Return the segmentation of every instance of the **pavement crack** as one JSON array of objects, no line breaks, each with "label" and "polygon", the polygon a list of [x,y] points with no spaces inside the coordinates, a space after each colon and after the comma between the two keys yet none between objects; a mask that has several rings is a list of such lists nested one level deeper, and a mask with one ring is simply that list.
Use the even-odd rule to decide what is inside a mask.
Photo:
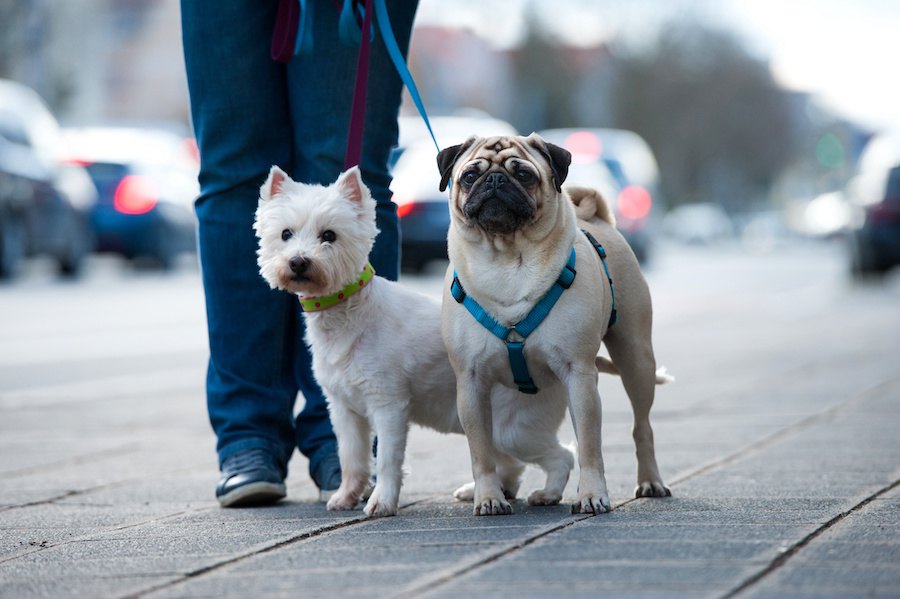
[{"label": "pavement crack", "polygon": [[769,447],[794,434],[821,422],[829,419],[878,393],[886,388],[897,384],[898,378],[892,378],[874,384],[839,404],[827,409],[808,416],[784,428],[777,430],[730,453],[712,460],[669,481],[670,486],[679,484],[740,460],[749,454]]},{"label": "pavement crack", "polygon": [[[190,571],[181,575],[175,579],[140,591],[131,595],[126,595],[121,599],[135,599],[166,589],[179,585],[251,558],[262,555],[343,529],[358,525],[366,525],[378,520],[362,515],[351,519],[341,521],[279,541],[257,550],[244,553],[207,566]],[[408,502],[401,506],[401,510],[429,500],[422,499]]]},{"label": "pavement crack", "polygon": [[448,569],[418,581],[392,596],[398,599],[412,598],[450,582],[462,576],[501,559],[545,537],[565,529],[593,515],[584,515],[572,517],[559,523],[549,525],[531,536],[517,541],[491,554],[476,554],[462,564]]},{"label": "pavement crack", "polygon": [[[714,460],[670,481],[669,486],[674,487],[686,481],[735,462],[752,452],[766,448],[797,432],[830,418],[890,386],[896,384],[897,379],[893,378],[873,385],[844,402],[826,410],[811,415],[791,425],[779,430],[719,459]],[[466,562],[437,573],[423,580],[419,580],[393,596],[405,599],[433,590],[462,576],[510,555],[540,539],[561,531],[593,515],[582,515],[547,527],[528,538],[519,540],[488,555],[480,554]],[[840,514],[781,554],[761,572],[721,599],[728,599],[781,565],[792,555],[820,534],[851,513],[859,509],[882,494],[887,492],[900,484],[900,479],[866,499],[849,510]],[[629,498],[615,504],[614,509],[618,509],[644,498]]]},{"label": "pavement crack", "polygon": [[852,507],[839,513],[807,535],[781,552],[762,569],[722,596],[721,599],[730,599],[740,594],[759,582],[770,574],[782,567],[786,562],[824,533],[838,524],[853,513],[857,512],[876,499],[900,486],[900,478],[868,496]]}]

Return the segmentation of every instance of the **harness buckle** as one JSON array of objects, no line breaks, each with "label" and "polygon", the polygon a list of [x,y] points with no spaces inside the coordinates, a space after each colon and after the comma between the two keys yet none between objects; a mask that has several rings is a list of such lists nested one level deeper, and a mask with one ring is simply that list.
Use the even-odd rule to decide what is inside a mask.
[{"label": "harness buckle", "polygon": [[466,293],[459,280],[455,274],[450,288],[451,294],[457,303],[463,303],[466,297]]},{"label": "harness buckle", "polygon": [[575,268],[566,264],[558,279],[557,280],[557,284],[561,286],[564,289],[569,289],[571,285],[574,281],[576,277],[577,272]]},{"label": "harness buckle", "polygon": [[507,328],[506,338],[505,336],[504,341],[508,346],[511,343],[519,343],[524,344],[525,336],[520,333],[516,329],[516,323]]}]

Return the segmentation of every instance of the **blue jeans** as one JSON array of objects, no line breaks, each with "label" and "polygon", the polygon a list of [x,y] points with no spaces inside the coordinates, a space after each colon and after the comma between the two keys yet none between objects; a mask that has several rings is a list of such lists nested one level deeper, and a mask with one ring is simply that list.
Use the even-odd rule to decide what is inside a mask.
[{"label": "blue jeans", "polygon": [[[193,123],[201,156],[200,195],[196,203],[200,260],[206,303],[210,355],[206,386],[209,418],[216,435],[220,463],[233,452],[251,448],[266,448],[286,466],[295,446],[310,459],[310,472],[315,471],[321,451],[335,442],[324,397],[313,376],[299,303],[291,294],[271,290],[258,273],[256,258],[257,241],[252,227],[259,191],[272,165],[278,165],[299,181],[324,184],[334,182],[343,166],[358,49],[344,46],[337,39],[338,10],[331,1],[315,0],[314,55],[296,57],[287,65],[273,61],[268,53],[278,4],[273,0],[183,0],[181,6],[184,49]],[[398,139],[397,117],[403,88],[379,37],[372,48],[361,171],[377,203],[377,225],[380,231],[370,259],[380,275],[396,280],[399,273],[399,225],[390,190],[389,156]],[[391,0],[388,4],[398,44],[407,51],[417,0]],[[304,407],[295,418],[293,413],[298,391],[304,395]]]}]

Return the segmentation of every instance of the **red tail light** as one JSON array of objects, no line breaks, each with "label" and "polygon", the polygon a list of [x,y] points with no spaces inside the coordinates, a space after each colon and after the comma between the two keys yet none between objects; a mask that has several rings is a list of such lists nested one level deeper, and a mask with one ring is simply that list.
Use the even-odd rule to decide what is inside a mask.
[{"label": "red tail light", "polygon": [[572,155],[572,161],[576,163],[590,163],[596,161],[600,156],[602,152],[602,145],[600,139],[593,133],[586,131],[579,131],[570,134],[565,140],[563,145]]},{"label": "red tail light", "polygon": [[90,166],[94,163],[89,160],[78,158],[70,157],[63,160],[63,163],[67,165],[72,166],[86,167]]},{"label": "red tail light", "polygon": [[412,212],[415,206],[415,202],[409,202],[403,203],[398,205],[397,211],[398,217],[402,218],[406,216]]},{"label": "red tail light", "polygon": [[114,208],[120,213],[132,215],[144,214],[150,211],[156,206],[158,199],[155,187],[148,178],[136,175],[128,175],[122,179],[116,189],[114,196]]},{"label": "red tail light", "polygon": [[645,218],[650,212],[652,205],[652,198],[650,193],[643,187],[636,185],[629,185],[620,191],[617,205],[618,211],[622,217],[632,220],[639,220]]},{"label": "red tail light", "polygon": [[889,223],[895,223],[900,221],[900,201],[889,198],[881,203],[870,207],[868,215],[871,222],[880,224]]}]

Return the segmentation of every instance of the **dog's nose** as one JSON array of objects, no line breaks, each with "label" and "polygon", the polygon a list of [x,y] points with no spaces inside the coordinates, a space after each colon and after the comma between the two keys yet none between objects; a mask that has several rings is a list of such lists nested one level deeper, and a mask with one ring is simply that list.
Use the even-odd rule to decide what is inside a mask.
[{"label": "dog's nose", "polygon": [[485,184],[491,189],[495,191],[507,183],[508,181],[507,177],[502,173],[496,172],[488,175],[485,180]]},{"label": "dog's nose", "polygon": [[289,260],[289,266],[292,272],[296,274],[302,274],[308,270],[310,264],[310,260],[303,257],[295,256]]}]

